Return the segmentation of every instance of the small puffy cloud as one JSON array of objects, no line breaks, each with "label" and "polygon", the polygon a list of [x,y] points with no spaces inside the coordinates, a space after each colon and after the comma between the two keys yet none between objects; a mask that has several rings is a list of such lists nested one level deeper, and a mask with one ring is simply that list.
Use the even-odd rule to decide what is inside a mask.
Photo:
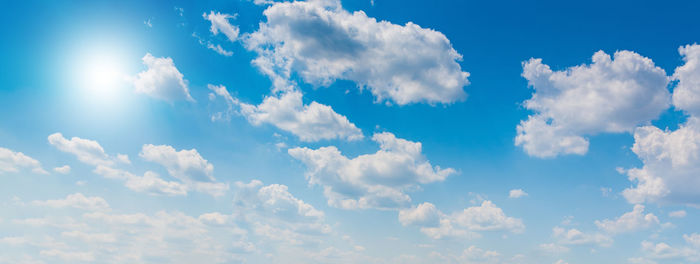
[{"label": "small puffy cloud", "polygon": [[679,52],[683,57],[685,64],[675,69],[673,79],[679,81],[673,92],[673,103],[677,108],[681,109],[694,116],[700,116],[700,45],[695,44],[680,47]]},{"label": "small puffy cloud", "polygon": [[486,200],[479,206],[475,206],[467,208],[462,211],[453,213],[448,215],[436,209],[434,205],[430,203],[423,203],[415,207],[399,211],[399,220],[403,226],[407,226],[411,225],[420,227],[421,232],[432,238],[437,239],[444,237],[454,237],[477,236],[479,235],[473,232],[482,231],[494,231],[505,230],[515,233],[520,233],[524,231],[525,227],[521,219],[510,217],[505,214],[502,209],[498,207],[490,201]]},{"label": "small puffy cloud", "polygon": [[690,246],[678,247],[674,247],[664,242],[656,243],[651,242],[647,241],[643,241],[641,244],[642,249],[645,253],[649,259],[657,259],[661,260],[668,259],[684,259],[690,262],[696,262],[700,261],[700,248],[695,245],[691,244],[691,241],[688,241],[688,235],[683,235],[689,245]]},{"label": "small puffy cloud", "polygon": [[172,59],[168,57],[162,58],[155,57],[148,53],[142,58],[143,63],[148,69],[138,74],[133,81],[136,93],[142,93],[158,99],[170,102],[181,100],[194,101],[189,92],[187,82],[184,78],[183,74],[176,68]]},{"label": "small puffy cloud", "polygon": [[660,223],[658,217],[651,213],[644,214],[644,206],[639,204],[634,206],[633,211],[628,212],[613,220],[606,219],[602,221],[595,221],[596,226],[602,230],[612,234],[632,232],[649,228]]},{"label": "small puffy cloud", "polygon": [[228,188],[227,184],[217,182],[213,174],[214,166],[200,155],[196,149],[184,150],[177,151],[173,147],[166,145],[157,145],[147,144],[142,146],[142,150],[139,154],[144,160],[163,165],[171,176],[183,182],[183,184],[194,190],[208,193],[215,196],[223,195]]},{"label": "small puffy cloud", "polygon": [[611,237],[604,234],[598,233],[585,233],[575,228],[567,229],[557,226],[553,228],[553,236],[557,241],[558,244],[563,245],[597,245],[607,247],[611,245],[613,241]]},{"label": "small puffy cloud", "polygon": [[568,247],[554,243],[548,243],[544,244],[539,244],[539,249],[549,254],[559,254],[568,252],[570,250]]},{"label": "small puffy cloud", "polygon": [[53,170],[58,173],[62,174],[66,174],[70,173],[71,169],[72,168],[68,165],[66,165],[59,167],[55,167]]},{"label": "small puffy cloud", "polygon": [[624,190],[622,194],[630,203],[659,202],[683,204],[700,205],[700,195],[697,191],[700,187],[700,177],[697,177],[697,173],[700,169],[700,119],[692,116],[675,131],[665,131],[653,126],[646,126],[638,128],[634,135],[635,142],[631,150],[642,160],[644,165],[640,168],[632,168],[627,171],[628,179],[636,185]]},{"label": "small puffy cloud", "polygon": [[531,59],[523,64],[523,77],[528,80],[528,85],[535,90],[531,98],[523,102],[526,109],[536,112],[517,126],[516,146],[521,146],[529,155],[543,158],[566,154],[575,154],[582,155],[587,152],[589,143],[586,137],[604,132],[611,133],[631,132],[636,126],[645,124],[659,116],[661,112],[668,108],[670,101],[670,95],[667,89],[669,80],[664,70],[654,65],[652,60],[630,51],[616,51],[613,58],[602,51],[594,53],[591,64],[572,67],[562,71],[552,71],[548,65],[542,63],[541,59]]},{"label": "small puffy cloud", "polygon": [[39,206],[46,206],[56,208],[62,208],[69,207],[92,211],[108,210],[110,208],[109,205],[103,198],[95,196],[93,197],[87,197],[80,193],[76,193],[69,195],[63,199],[40,201],[34,201],[33,204]]},{"label": "small puffy cloud", "polygon": [[229,19],[236,19],[237,14],[233,15],[211,11],[209,14],[204,13],[203,18],[209,21],[211,24],[210,30],[212,34],[216,35],[220,32],[224,34],[231,42],[235,41],[238,37],[240,31],[238,27],[230,24]]},{"label": "small puffy cloud", "polygon": [[148,171],[142,176],[138,176],[123,170],[116,169],[105,166],[99,165],[93,172],[106,178],[124,181],[125,186],[133,191],[144,192],[154,195],[166,195],[168,196],[183,195],[187,194],[188,187],[181,183],[173,181],[167,181],[161,178],[155,172]]},{"label": "small puffy cloud", "polygon": [[49,174],[41,166],[40,162],[26,155],[21,152],[15,152],[9,149],[0,147],[0,175],[4,172],[12,172],[10,173],[19,172],[20,168],[25,168],[30,169],[33,173],[42,174]]},{"label": "small puffy cloud", "polygon": [[406,192],[417,188],[421,184],[443,181],[447,177],[455,173],[455,169],[449,168],[443,169],[438,166],[434,166],[423,156],[421,143],[398,138],[387,132],[374,134],[372,140],[380,144],[380,149],[376,153],[360,155],[354,158],[345,157],[335,146],[323,147],[318,149],[300,148],[293,148],[288,150],[289,154],[306,165],[307,169],[306,175],[310,184],[322,186],[329,205],[346,209],[362,209],[369,208],[392,209],[407,206],[411,200]]},{"label": "small puffy cloud", "polygon": [[668,214],[669,217],[676,218],[681,218],[685,217],[687,213],[686,212],[685,210],[676,210],[678,211],[673,211]]},{"label": "small puffy cloud", "polygon": [[109,166],[115,163],[113,159],[107,155],[101,145],[96,141],[77,137],[73,137],[69,140],[63,137],[62,133],[55,133],[48,136],[49,143],[61,151],[75,155],[79,161],[91,165],[104,165]]},{"label": "small puffy cloud", "polygon": [[523,197],[528,196],[528,195],[529,194],[521,189],[514,189],[509,191],[509,198],[519,198]]},{"label": "small puffy cloud", "polygon": [[257,125],[268,123],[273,125],[280,129],[291,133],[299,137],[300,140],[310,142],[333,139],[358,140],[363,138],[362,131],[352,123],[344,116],[337,113],[329,106],[317,103],[315,101],[305,105],[302,100],[302,94],[298,91],[283,92],[280,96],[267,96],[260,105],[253,105],[242,103],[240,105],[240,111],[252,124]]},{"label": "small puffy cloud", "polygon": [[390,101],[402,105],[421,102],[434,103],[450,103],[466,99],[463,87],[467,85],[469,73],[463,72],[458,62],[463,58],[453,47],[445,35],[435,30],[423,28],[410,22],[403,26],[369,17],[362,11],[350,12],[344,10],[338,0],[323,1],[300,1],[275,3],[264,11],[267,21],[261,24],[259,30],[248,35],[245,40],[246,48],[258,52],[258,57],[253,62],[263,72],[275,79],[289,79],[295,72],[305,81],[315,86],[328,86],[338,79],[353,81],[360,87],[368,89],[378,101]]}]

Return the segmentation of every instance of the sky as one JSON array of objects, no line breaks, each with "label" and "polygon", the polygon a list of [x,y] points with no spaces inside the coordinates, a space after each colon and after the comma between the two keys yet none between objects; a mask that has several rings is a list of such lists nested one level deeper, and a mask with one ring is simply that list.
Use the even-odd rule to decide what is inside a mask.
[{"label": "sky", "polygon": [[0,263],[570,263],[700,263],[700,50],[696,11],[700,3],[692,1],[480,1],[318,0],[296,1],[252,0],[200,1],[28,1],[7,4],[0,12],[0,173]]}]

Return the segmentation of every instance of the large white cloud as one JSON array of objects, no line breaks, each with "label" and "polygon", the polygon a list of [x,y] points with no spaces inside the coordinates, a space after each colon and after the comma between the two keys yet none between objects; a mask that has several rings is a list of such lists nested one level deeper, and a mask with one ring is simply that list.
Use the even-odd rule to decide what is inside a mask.
[{"label": "large white cloud", "polygon": [[329,1],[300,1],[275,3],[264,11],[267,21],[260,24],[259,30],[247,36],[245,42],[248,49],[256,51],[259,57],[253,61],[263,72],[271,76],[279,86],[278,78],[289,79],[293,73],[299,74],[305,81],[316,86],[328,86],[337,79],[354,81],[359,87],[368,89],[376,97],[377,101],[391,101],[401,105],[418,102],[437,103],[449,103],[465,99],[467,95],[462,88],[468,84],[469,73],[463,72],[457,61],[461,60],[461,55],[455,51],[446,36],[435,30],[423,28],[410,22],[403,26],[369,17],[362,10],[351,13],[343,9],[337,0]]},{"label": "large white cloud", "polygon": [[0,147],[0,175],[4,172],[19,172],[21,168],[26,168],[30,169],[33,173],[44,174],[49,174],[41,166],[40,162],[26,155],[21,152],[15,152],[9,149]]},{"label": "large white cloud", "polygon": [[310,184],[322,186],[329,205],[347,209],[370,208],[378,208],[391,209],[407,206],[411,200],[406,192],[417,188],[421,184],[443,181],[447,177],[455,172],[453,168],[442,169],[438,166],[432,166],[422,153],[422,146],[420,142],[414,142],[403,139],[397,138],[391,133],[375,133],[372,140],[380,144],[380,149],[376,153],[361,155],[351,159],[345,156],[335,146],[323,147],[318,149],[300,148],[289,149],[288,153],[305,164],[307,168],[306,176]]},{"label": "large white cloud", "polygon": [[358,140],[363,138],[362,131],[353,124],[344,116],[337,113],[329,106],[318,103],[314,101],[309,104],[304,104],[302,100],[302,94],[298,91],[292,91],[283,93],[278,96],[267,96],[260,105],[255,105],[240,103],[240,111],[252,124],[257,125],[268,123],[273,125],[282,130],[287,131],[299,137],[300,140],[308,142],[333,139]]},{"label": "large white cloud", "polygon": [[469,207],[463,210],[447,215],[440,211],[431,203],[424,203],[412,208],[399,211],[399,221],[405,226],[411,225],[420,227],[421,232],[432,238],[437,239],[445,237],[478,236],[475,232],[482,231],[490,231],[505,230],[515,233],[520,233],[524,231],[525,227],[521,219],[510,217],[505,214],[502,209],[498,207],[490,201],[486,200],[481,205],[477,206]]},{"label": "large white cloud", "polygon": [[143,63],[148,69],[138,74],[133,81],[136,93],[142,93],[161,100],[172,102],[182,100],[194,101],[189,92],[187,82],[184,78],[183,74],[179,72],[171,58],[167,57],[155,57],[148,52],[142,59]]},{"label": "large white cloud", "polygon": [[177,151],[173,147],[166,145],[157,145],[147,144],[143,146],[139,156],[148,161],[156,163],[165,167],[171,176],[181,181],[186,185],[195,190],[209,193],[213,195],[222,195],[228,188],[227,184],[217,182],[213,175],[214,166],[200,155],[196,149],[184,150]]},{"label": "large white cloud", "polygon": [[523,76],[535,91],[530,99],[523,102],[526,108],[535,112],[517,126],[516,146],[522,146],[529,155],[540,157],[552,157],[563,154],[585,154],[588,149],[588,136],[606,132],[612,133],[631,132],[636,126],[647,124],[668,107],[670,102],[670,95],[667,89],[669,80],[664,70],[658,67],[649,59],[631,51],[616,51],[613,58],[600,50],[593,55],[591,64],[572,67],[562,71],[552,71],[548,65],[542,63],[542,59],[531,59],[523,64]]},{"label": "large white cloud", "polygon": [[673,77],[678,83],[673,92],[673,103],[676,107],[681,109],[694,116],[700,116],[700,45],[696,44],[679,47],[679,52],[685,62],[682,66],[676,68]]}]

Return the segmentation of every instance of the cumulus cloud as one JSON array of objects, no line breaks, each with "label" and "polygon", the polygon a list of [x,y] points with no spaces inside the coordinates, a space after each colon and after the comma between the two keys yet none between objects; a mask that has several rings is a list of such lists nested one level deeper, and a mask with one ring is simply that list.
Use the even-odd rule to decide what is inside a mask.
[{"label": "cumulus cloud", "polygon": [[244,103],[240,103],[240,112],[254,125],[259,125],[265,123],[271,124],[282,130],[289,132],[297,136],[302,141],[310,142],[333,139],[358,140],[363,138],[362,131],[352,123],[344,116],[337,113],[329,106],[318,103],[314,101],[309,104],[304,104],[302,100],[302,94],[298,91],[290,91],[277,96],[267,96],[260,105],[252,105]]},{"label": "cumulus cloud", "polygon": [[133,81],[136,93],[142,93],[158,99],[170,102],[181,100],[194,101],[189,92],[188,84],[183,75],[176,67],[172,59],[168,57],[155,57],[148,52],[142,59],[143,63],[147,68],[147,70],[140,72]]},{"label": "cumulus cloud", "polygon": [[143,176],[138,176],[126,171],[105,166],[99,165],[93,172],[106,178],[123,181],[126,187],[134,191],[141,192],[145,192],[154,195],[166,195],[170,196],[181,195],[186,195],[189,187],[179,182],[171,181],[167,181],[159,177],[159,175],[151,171],[147,171]]},{"label": "cumulus cloud", "polygon": [[300,1],[275,3],[264,11],[267,21],[260,24],[259,30],[248,35],[245,40],[246,48],[257,52],[259,56],[253,63],[273,79],[276,84],[282,84],[279,79],[289,79],[295,72],[305,81],[315,86],[328,86],[338,79],[353,81],[362,89],[368,89],[378,101],[390,101],[401,105],[420,102],[435,103],[450,103],[467,98],[462,87],[467,86],[469,73],[462,71],[458,62],[462,57],[452,46],[446,36],[435,30],[423,28],[410,22],[403,26],[370,18],[362,10],[351,13],[343,9],[337,0],[322,1]]},{"label": "cumulus cloud", "polygon": [[113,165],[115,160],[124,163],[129,163],[128,156],[119,153],[116,158],[108,156],[103,148],[97,141],[76,137],[72,137],[70,140],[66,138],[60,133],[55,133],[48,136],[49,143],[61,151],[75,155],[78,160],[84,163],[95,166],[102,165],[109,166]]},{"label": "cumulus cloud", "polygon": [[461,211],[448,215],[441,212],[431,203],[423,203],[415,207],[408,209],[404,209],[399,212],[399,220],[403,226],[407,226],[411,225],[420,227],[421,232],[432,238],[437,239],[444,237],[452,237],[479,236],[473,232],[480,231],[492,231],[505,230],[515,233],[520,233],[524,231],[525,227],[521,219],[510,217],[505,214],[502,209],[498,207],[490,201],[483,201],[480,206],[469,207]]},{"label": "cumulus cloud", "polygon": [[513,189],[509,191],[509,198],[519,198],[523,197],[528,196],[528,193],[524,191],[521,189]]},{"label": "cumulus cloud", "polygon": [[19,172],[21,168],[25,168],[30,169],[33,173],[42,174],[49,174],[41,166],[40,162],[26,155],[21,152],[15,152],[9,149],[0,147],[0,175],[4,172],[8,172],[12,173]]},{"label": "cumulus cloud", "polygon": [[102,198],[97,196],[91,197],[87,197],[80,193],[76,193],[69,195],[63,199],[40,201],[34,201],[33,204],[40,206],[46,206],[56,208],[62,208],[69,207],[92,211],[108,210],[110,208],[108,203]]},{"label": "cumulus cloud", "polygon": [[71,169],[72,168],[68,165],[66,165],[59,167],[55,167],[53,170],[58,173],[62,174],[66,174],[70,173]]},{"label": "cumulus cloud", "polygon": [[674,70],[673,79],[679,81],[673,92],[673,105],[694,116],[700,116],[700,45],[694,44],[680,47],[679,52],[685,63]]},{"label": "cumulus cloud", "polygon": [[638,128],[634,135],[635,142],[631,150],[642,160],[644,165],[640,168],[632,168],[627,171],[628,179],[636,185],[623,190],[623,196],[631,203],[655,202],[700,205],[700,195],[697,191],[700,186],[700,178],[696,176],[700,168],[700,120],[696,117],[691,117],[675,131],[665,131],[653,126],[646,126]]},{"label": "cumulus cloud", "polygon": [[609,247],[613,241],[611,237],[607,235],[600,233],[585,233],[575,228],[568,229],[557,226],[553,228],[553,234],[552,236],[556,239],[558,244],[563,245],[596,245],[605,247]]},{"label": "cumulus cloud", "polygon": [[232,42],[237,39],[240,31],[238,27],[234,25],[230,24],[229,19],[236,19],[237,14],[232,15],[218,12],[210,11],[210,14],[203,13],[203,18],[209,21],[211,24],[210,30],[213,35],[217,35],[221,32]]},{"label": "cumulus cloud", "polygon": [[677,218],[681,218],[685,217],[687,213],[686,212],[685,210],[679,210],[675,211],[669,212],[669,217]]},{"label": "cumulus cloud", "polygon": [[652,60],[630,51],[616,51],[613,58],[601,50],[593,55],[591,64],[572,67],[562,71],[552,71],[548,65],[542,63],[541,59],[531,59],[523,64],[523,77],[528,80],[528,85],[535,90],[531,98],[524,102],[525,108],[535,112],[517,126],[516,146],[521,146],[529,155],[543,158],[566,154],[575,154],[582,155],[587,152],[589,143],[586,137],[606,132],[611,133],[632,132],[636,126],[646,124],[657,117],[669,106],[670,96],[667,87],[669,80],[664,70],[654,65]]},{"label": "cumulus cloud", "polygon": [[638,204],[634,206],[633,211],[628,212],[613,220],[606,219],[602,221],[595,221],[596,226],[605,231],[612,234],[631,232],[649,228],[660,223],[658,217],[651,213],[644,214],[644,206]]},{"label": "cumulus cloud", "polygon": [[420,184],[425,184],[442,181],[447,177],[455,173],[455,169],[449,168],[443,169],[438,166],[432,166],[422,153],[422,146],[420,142],[414,142],[403,139],[397,138],[391,133],[375,133],[372,139],[380,145],[380,150],[372,154],[366,154],[351,158],[345,157],[335,146],[323,147],[317,149],[301,148],[293,148],[288,150],[289,154],[306,165],[307,169],[306,175],[309,184],[322,186],[329,205],[346,209],[362,209],[369,208],[392,209],[407,206],[411,200],[406,192],[418,188]]},{"label": "cumulus cloud", "polygon": [[214,166],[200,155],[196,149],[184,150],[177,151],[173,147],[166,145],[157,145],[147,144],[142,146],[142,150],[139,154],[144,160],[163,165],[171,176],[181,181],[186,185],[195,190],[209,193],[216,196],[222,195],[228,188],[227,184],[217,182],[213,175]]},{"label": "cumulus cloud", "polygon": [[671,259],[683,259],[689,262],[696,262],[700,261],[700,245],[694,243],[693,239],[697,239],[699,234],[692,234],[690,235],[683,235],[683,237],[686,242],[686,246],[679,246],[675,247],[663,242],[655,243],[648,241],[643,241],[641,244],[642,251],[645,252],[647,258],[652,259],[664,260]]}]

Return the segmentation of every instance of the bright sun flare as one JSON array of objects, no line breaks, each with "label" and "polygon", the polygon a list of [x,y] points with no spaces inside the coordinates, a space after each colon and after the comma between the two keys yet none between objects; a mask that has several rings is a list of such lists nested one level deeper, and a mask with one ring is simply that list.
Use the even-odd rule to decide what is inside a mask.
[{"label": "bright sun flare", "polygon": [[127,77],[120,58],[116,54],[104,53],[99,53],[85,56],[82,60],[80,67],[77,72],[82,88],[84,94],[92,99],[102,101],[114,101],[119,94],[119,92],[125,88]]}]

